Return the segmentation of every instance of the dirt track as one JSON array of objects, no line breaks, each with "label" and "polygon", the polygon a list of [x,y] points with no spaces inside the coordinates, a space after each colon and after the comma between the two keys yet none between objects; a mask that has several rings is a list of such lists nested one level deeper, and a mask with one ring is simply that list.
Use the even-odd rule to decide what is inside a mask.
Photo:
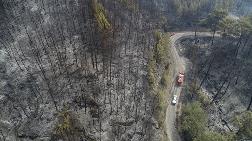
[{"label": "dirt track", "polygon": [[[185,38],[190,36],[194,36],[195,33],[193,32],[178,32],[180,33],[175,33],[175,35],[171,36],[170,41],[171,39],[171,52],[172,56],[176,62],[174,62],[176,67],[175,70],[176,72],[173,80],[174,80],[172,91],[172,95],[177,95],[178,97],[178,98],[180,97],[181,89],[182,91],[181,87],[177,87],[175,84],[176,79],[177,75],[180,71],[184,71],[186,75],[186,59],[183,57],[178,55],[178,53],[176,47],[176,42],[180,40],[181,38]],[[165,119],[167,135],[168,135],[169,141],[181,141],[181,139],[178,133],[176,126],[176,115],[177,107],[178,103],[174,106],[175,105],[170,104],[172,102],[168,101],[168,106],[166,112],[166,119]],[[201,32],[197,33],[198,38],[199,37],[207,37],[212,36],[212,34],[208,32]],[[215,36],[219,36],[221,35],[217,35]],[[177,101],[179,101],[179,99],[177,99]]]}]

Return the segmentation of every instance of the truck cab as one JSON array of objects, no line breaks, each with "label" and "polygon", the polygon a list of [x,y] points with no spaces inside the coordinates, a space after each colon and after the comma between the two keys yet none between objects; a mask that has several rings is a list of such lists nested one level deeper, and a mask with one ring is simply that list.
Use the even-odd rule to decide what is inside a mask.
[{"label": "truck cab", "polygon": [[177,79],[177,84],[178,86],[182,86],[182,85],[184,81],[184,72],[179,72]]}]

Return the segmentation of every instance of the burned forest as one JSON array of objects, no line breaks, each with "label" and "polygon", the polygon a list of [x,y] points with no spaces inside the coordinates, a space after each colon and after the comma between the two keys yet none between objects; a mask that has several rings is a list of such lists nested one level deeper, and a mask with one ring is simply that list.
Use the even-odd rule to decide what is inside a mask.
[{"label": "burned forest", "polygon": [[252,140],[252,47],[252,2],[247,0],[107,0],[0,0],[0,136],[0,141],[248,141]]}]

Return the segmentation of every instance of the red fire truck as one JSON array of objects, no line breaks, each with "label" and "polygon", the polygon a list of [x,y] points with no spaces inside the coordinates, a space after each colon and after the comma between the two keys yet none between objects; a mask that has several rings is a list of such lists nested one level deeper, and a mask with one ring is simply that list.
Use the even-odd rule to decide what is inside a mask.
[{"label": "red fire truck", "polygon": [[179,72],[179,74],[177,78],[177,82],[178,86],[182,86],[182,85],[184,81],[184,75],[186,75],[182,72]]}]

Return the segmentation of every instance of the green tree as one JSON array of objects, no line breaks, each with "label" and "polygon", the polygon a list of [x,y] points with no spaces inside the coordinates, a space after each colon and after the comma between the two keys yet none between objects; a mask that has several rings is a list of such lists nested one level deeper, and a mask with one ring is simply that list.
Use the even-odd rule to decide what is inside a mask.
[{"label": "green tree", "polygon": [[99,29],[103,30],[102,31],[111,29],[111,25],[107,17],[105,9],[104,9],[103,5],[96,0],[92,0],[92,6],[94,14],[95,17],[98,24]]},{"label": "green tree", "polygon": [[249,36],[252,32],[252,24],[250,18],[246,17],[242,17],[244,18],[241,18],[240,23],[241,35],[244,36]]},{"label": "green tree", "polygon": [[242,38],[246,37],[249,37],[251,35],[252,31],[252,22],[251,22],[252,20],[248,17],[242,17],[241,19],[237,20],[233,18],[226,16],[228,17],[223,18],[219,23],[218,27],[224,31],[224,33],[231,34],[237,36],[244,37]]},{"label": "green tree", "polygon": [[224,135],[223,135],[219,133],[208,131],[204,132],[206,133],[200,135],[193,140],[194,141],[234,141],[234,138],[232,136]]},{"label": "green tree", "polygon": [[159,32],[155,33],[157,40],[157,42],[154,48],[154,57],[157,63],[160,64],[164,64],[164,62],[166,62],[168,58],[168,49],[170,45],[170,38],[169,40],[170,35],[168,34],[157,33]]},{"label": "green tree", "polygon": [[219,9],[217,10],[215,10],[211,13],[210,13],[206,19],[202,20],[202,24],[208,27],[213,31],[212,44],[213,44],[214,39],[216,31],[218,28],[220,23],[228,14],[225,10]]},{"label": "green tree", "polygon": [[252,113],[251,111],[247,111],[236,119],[236,123],[238,124],[239,129],[237,133],[237,138],[241,140],[245,140],[252,139]]},{"label": "green tree", "polygon": [[230,17],[226,17],[224,18],[220,21],[218,27],[219,25],[219,28],[223,30],[224,34],[233,34],[234,32],[234,28],[237,27],[237,22],[238,24],[237,20],[234,19]]},{"label": "green tree", "polygon": [[201,105],[199,102],[196,102],[189,104],[184,108],[182,112],[182,116],[181,121],[182,119],[181,127],[181,131],[183,135],[184,135],[186,139],[192,140],[202,134],[203,134],[206,128],[207,124],[207,116],[206,114],[201,107]]},{"label": "green tree", "polygon": [[149,85],[152,90],[155,89],[156,85],[156,63],[153,57],[153,54],[149,55],[151,56],[148,61],[147,67],[148,73],[148,79]]}]

